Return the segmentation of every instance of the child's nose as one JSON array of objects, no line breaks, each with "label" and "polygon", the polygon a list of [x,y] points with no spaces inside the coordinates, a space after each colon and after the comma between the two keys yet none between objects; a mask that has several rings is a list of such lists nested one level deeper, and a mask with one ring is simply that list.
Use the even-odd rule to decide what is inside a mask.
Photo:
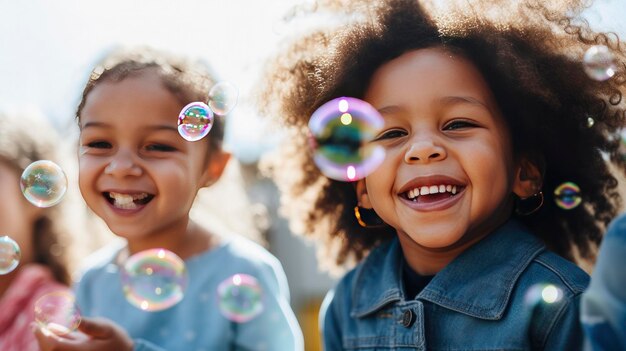
[{"label": "child's nose", "polygon": [[423,139],[415,141],[408,144],[408,147],[405,153],[404,161],[407,163],[425,163],[442,160],[446,158],[447,154],[445,148],[442,146],[437,144],[434,140],[430,139]]},{"label": "child's nose", "polygon": [[125,151],[119,150],[111,159],[109,163],[105,168],[105,174],[122,177],[125,176],[139,176],[142,174],[142,170],[135,160],[134,157],[130,151]]}]

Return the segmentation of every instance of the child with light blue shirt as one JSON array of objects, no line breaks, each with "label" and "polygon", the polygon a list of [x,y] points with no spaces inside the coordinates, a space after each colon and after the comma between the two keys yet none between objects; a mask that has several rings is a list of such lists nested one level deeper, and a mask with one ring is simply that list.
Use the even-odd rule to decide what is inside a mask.
[{"label": "child with light blue shirt", "polygon": [[585,350],[592,351],[626,350],[626,272],[624,268],[626,263],[626,213],[623,213],[620,217],[616,218],[608,229],[598,254],[598,259],[594,268],[589,287],[583,294],[581,306],[581,319],[586,341]]},{"label": "child with light blue shirt", "polygon": [[[196,141],[189,141],[178,135],[177,116],[188,103],[207,100],[209,89],[217,83],[204,66],[154,50],[138,49],[111,54],[95,68],[84,90],[77,114],[80,129],[79,150],[79,186],[86,203],[108,226],[111,231],[126,240],[123,245],[114,244],[98,252],[76,286],[77,303],[84,316],[77,332],[61,336],[40,327],[35,333],[43,350],[191,350],[301,350],[303,342],[300,329],[289,304],[289,293],[285,275],[279,261],[262,247],[236,235],[207,229],[189,219],[189,212],[199,189],[216,183],[231,156],[222,149],[223,123],[219,116],[215,118],[208,136]],[[150,312],[127,303],[121,278],[124,262],[133,255],[153,248],[161,248],[171,251],[183,259],[188,273],[188,283],[181,301],[166,309]],[[258,314],[244,320],[238,320],[220,312],[218,285],[236,275],[253,277],[262,294]]]}]

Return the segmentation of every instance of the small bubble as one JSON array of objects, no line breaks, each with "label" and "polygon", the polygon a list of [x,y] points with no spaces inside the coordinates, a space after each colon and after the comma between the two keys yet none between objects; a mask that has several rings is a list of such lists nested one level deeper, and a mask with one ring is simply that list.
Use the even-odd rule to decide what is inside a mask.
[{"label": "small bubble", "polygon": [[246,274],[236,274],[220,283],[217,289],[217,293],[219,301],[219,308],[223,315],[230,320],[239,323],[244,323],[254,318],[263,311],[263,292],[256,278]]},{"label": "small bubble", "polygon": [[227,82],[219,82],[210,89],[209,96],[209,105],[212,111],[216,114],[221,116],[226,115],[232,111],[236,104],[238,99],[238,90],[234,84]]},{"label": "small bubble", "polygon": [[62,199],[67,189],[67,178],[61,167],[49,160],[40,160],[32,163],[25,168],[20,179],[20,186],[23,194],[29,202],[38,207],[44,208],[53,206],[59,203]]},{"label": "small bubble", "polygon": [[594,126],[595,122],[595,121],[592,117],[588,117],[587,120],[587,127],[590,128]]},{"label": "small bubble", "polygon": [[121,272],[121,276],[124,293],[128,302],[144,311],[159,311],[172,307],[182,300],[187,283],[187,274],[184,261],[174,253],[164,249],[150,249],[135,254],[126,261]]},{"label": "small bubble", "polygon": [[16,241],[11,238],[7,236],[0,236],[0,275],[8,274],[14,270],[19,264],[21,257],[21,251],[19,246]]},{"label": "small bubble", "polygon": [[577,207],[582,201],[581,191],[578,185],[572,182],[565,182],[560,185],[555,189],[554,194],[556,204],[561,208],[566,210],[570,210]]},{"label": "small bubble", "polygon": [[531,308],[536,306],[540,304],[552,304],[561,301],[563,297],[563,291],[558,287],[552,284],[535,284],[529,288],[526,292],[524,297],[524,301],[527,306]]},{"label": "small bubble", "polygon": [[71,293],[64,291],[55,291],[41,296],[36,302],[34,306],[35,321],[42,327],[55,333],[55,334],[64,335],[76,330],[81,321],[81,315],[75,302],[75,298]]},{"label": "small bubble", "polygon": [[181,111],[178,118],[178,129],[179,133],[185,140],[192,141],[197,141],[205,137],[210,131],[212,127],[214,118],[213,112],[211,110],[204,102],[192,102],[184,107]]},{"label": "small bubble", "polygon": [[584,55],[583,59],[584,69],[588,76],[593,79],[599,81],[604,81],[610,78],[614,75],[617,68],[613,55],[607,47],[603,45],[596,45],[589,48]]}]

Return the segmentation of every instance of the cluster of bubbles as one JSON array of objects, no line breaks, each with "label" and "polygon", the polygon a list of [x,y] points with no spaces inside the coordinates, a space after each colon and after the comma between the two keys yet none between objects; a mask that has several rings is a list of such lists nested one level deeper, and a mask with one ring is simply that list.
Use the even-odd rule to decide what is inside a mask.
[{"label": "cluster of bubbles", "polygon": [[237,323],[243,323],[251,320],[261,313],[264,309],[263,302],[263,292],[257,280],[252,276],[245,274],[236,274],[221,282],[218,286],[217,291],[219,307],[222,314],[228,319]]},{"label": "cluster of bubbles", "polygon": [[8,274],[14,270],[18,265],[21,258],[21,251],[19,246],[16,241],[11,238],[7,236],[0,236],[0,275]]},{"label": "cluster of bubbles", "polygon": [[557,187],[554,191],[554,198],[557,206],[565,210],[570,210],[576,208],[582,201],[581,192],[580,187],[576,184],[572,182],[564,182]]},{"label": "cluster of bubbles", "polygon": [[185,106],[181,111],[178,117],[178,129],[179,133],[185,140],[192,141],[198,141],[205,137],[210,131],[213,125],[214,119],[214,115],[226,115],[233,109],[236,104],[238,97],[238,90],[234,85],[228,82],[219,82],[213,86],[209,92],[208,99],[208,105],[202,102],[193,102]]},{"label": "cluster of bubbles", "polygon": [[341,181],[355,181],[363,178],[372,173],[383,162],[385,155],[384,148],[371,143],[382,128],[384,124],[383,118],[377,110],[366,102],[356,98],[348,97],[341,97],[330,101],[319,107],[311,116],[308,127],[311,134],[310,140],[314,161],[322,173],[329,178]]},{"label": "cluster of bubbles", "polygon": [[[32,163],[25,168],[20,177],[20,187],[23,195],[33,205],[41,208],[45,208],[53,206],[59,203],[62,199],[67,189],[67,178],[61,167],[49,160],[40,160]],[[8,274],[18,267],[21,257],[21,251],[19,246],[16,241],[7,236],[0,236],[0,275]]]},{"label": "cluster of bubbles", "polygon": [[[583,68],[586,74],[592,79],[598,81],[605,81],[611,78],[615,75],[617,68],[616,60],[608,47],[604,45],[593,45],[585,53],[583,57]],[[565,182],[557,187],[554,192],[554,198],[557,206],[565,210],[570,210],[579,206],[582,201],[580,190],[577,184],[570,182]],[[595,124],[594,117],[588,116],[586,122],[586,128],[592,128]],[[626,138],[622,133],[622,142],[626,145]],[[624,148],[624,158],[626,158],[626,146]]]},{"label": "cluster of bubbles", "polygon": [[140,251],[128,258],[121,271],[121,279],[124,293],[128,302],[142,310],[151,312],[160,311],[172,307],[183,299],[188,279],[186,268],[183,260],[172,252],[161,248]]},{"label": "cluster of bubbles", "polygon": [[36,302],[34,306],[34,311],[35,321],[39,326],[48,330],[58,335],[64,335],[76,330],[81,322],[81,315],[75,302],[75,298],[70,292],[62,291],[55,291],[41,296]]},{"label": "cluster of bubbles", "polygon": [[40,160],[32,163],[24,169],[20,179],[20,186],[23,194],[27,200],[35,206],[44,208],[53,206],[59,203],[62,199],[67,189],[67,178],[61,167],[49,160]]},{"label": "cluster of bubbles", "polygon": [[583,63],[584,69],[588,76],[593,79],[599,81],[603,81],[607,80],[615,75],[617,67],[614,57],[608,48],[603,45],[596,45],[589,48],[585,53],[583,59]]}]

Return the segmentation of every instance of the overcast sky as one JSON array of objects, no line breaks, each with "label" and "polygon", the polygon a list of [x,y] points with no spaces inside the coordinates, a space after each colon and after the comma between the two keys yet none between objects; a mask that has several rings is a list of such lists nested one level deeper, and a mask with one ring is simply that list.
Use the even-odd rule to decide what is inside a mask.
[{"label": "overcast sky", "polygon": [[[81,0],[0,0],[0,109],[30,109],[40,111],[51,119],[56,127],[63,131],[72,127],[73,111],[77,103],[80,91],[90,69],[106,49],[119,44],[144,44],[206,58],[222,78],[237,85],[245,97],[257,80],[258,69],[281,38],[285,28],[281,24],[282,16],[295,6],[306,6],[311,0],[113,0],[102,1]],[[253,160],[260,149],[257,144],[268,135],[260,132],[260,123],[251,110],[240,104],[233,115],[227,137],[236,154],[244,160]],[[602,24],[603,28],[626,33],[626,0],[600,0],[589,13],[590,22]]]}]

